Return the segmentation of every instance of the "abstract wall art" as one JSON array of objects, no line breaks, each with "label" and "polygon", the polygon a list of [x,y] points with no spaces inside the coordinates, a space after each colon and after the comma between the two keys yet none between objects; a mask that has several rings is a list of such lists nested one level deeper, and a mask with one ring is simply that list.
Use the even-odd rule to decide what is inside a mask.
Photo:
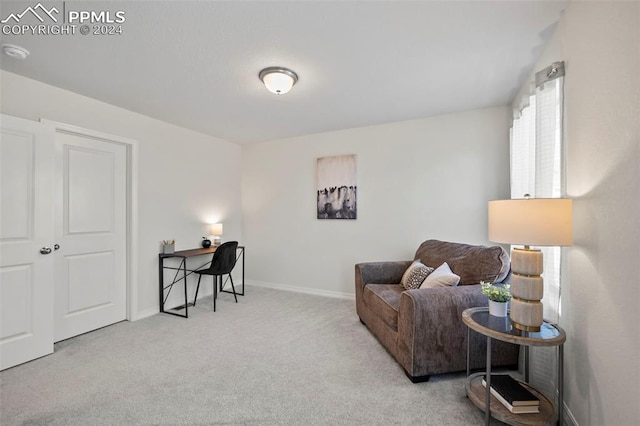
[{"label": "abstract wall art", "polygon": [[356,155],[341,155],[343,156],[323,157],[317,159],[317,219],[357,219],[357,195],[356,172]]}]

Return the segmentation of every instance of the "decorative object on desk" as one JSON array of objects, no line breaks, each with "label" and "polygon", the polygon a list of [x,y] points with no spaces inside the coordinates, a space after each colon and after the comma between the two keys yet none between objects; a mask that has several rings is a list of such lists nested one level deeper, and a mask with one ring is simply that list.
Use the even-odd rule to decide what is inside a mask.
[{"label": "decorative object on desk", "polygon": [[342,156],[325,157],[317,159],[317,219],[357,219],[357,195],[356,172],[356,155],[344,155]]},{"label": "decorative object on desk", "polygon": [[211,225],[211,235],[214,237],[213,242],[214,247],[218,247],[221,243],[221,237],[223,234],[223,224],[221,223],[215,223]]},{"label": "decorative object on desk", "polygon": [[175,252],[175,240],[163,240],[162,245],[162,253],[167,254],[171,254]]},{"label": "decorative object on desk", "polygon": [[[539,413],[540,400],[532,393],[516,380],[507,374],[492,374],[491,378],[490,393],[511,412],[515,414]],[[486,374],[482,381],[482,385],[486,388]]]},{"label": "decorative object on desk", "polygon": [[211,240],[210,240],[206,237],[202,237],[203,239],[201,243],[201,244],[203,248],[207,248],[211,247]]},{"label": "decorative object on desk", "polygon": [[498,317],[507,317],[507,309],[508,303],[511,298],[511,294],[509,291],[510,285],[506,284],[503,286],[497,286],[487,282],[480,281],[482,293],[489,297],[489,311],[490,315]]},{"label": "decorative object on desk", "polygon": [[526,196],[522,199],[489,201],[489,240],[496,243],[523,244],[524,248],[513,248],[511,259],[512,276],[511,281],[511,302],[510,317],[516,328],[525,331],[539,331],[543,320],[543,306],[542,301],[544,289],[542,274],[543,270],[543,253],[538,249],[533,249],[529,246],[566,246],[572,244],[572,199],[533,199]]}]

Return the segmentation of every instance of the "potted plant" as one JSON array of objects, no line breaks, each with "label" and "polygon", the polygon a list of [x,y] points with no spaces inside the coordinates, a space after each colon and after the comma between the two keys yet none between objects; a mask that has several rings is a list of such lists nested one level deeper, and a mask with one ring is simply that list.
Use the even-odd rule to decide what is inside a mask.
[{"label": "potted plant", "polygon": [[501,317],[506,317],[507,313],[507,304],[511,297],[510,289],[510,285],[506,284],[501,286],[496,286],[489,282],[480,281],[482,293],[489,297],[489,313],[494,316]]}]

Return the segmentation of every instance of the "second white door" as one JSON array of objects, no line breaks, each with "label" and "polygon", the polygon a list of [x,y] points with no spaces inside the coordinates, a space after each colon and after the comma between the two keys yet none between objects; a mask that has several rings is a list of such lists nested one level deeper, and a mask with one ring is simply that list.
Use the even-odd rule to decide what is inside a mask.
[{"label": "second white door", "polygon": [[81,133],[67,132],[56,128],[55,139],[56,156],[55,241],[59,248],[55,253],[54,341],[60,341],[126,319],[127,266],[127,151],[125,145]]},{"label": "second white door", "polygon": [[37,122],[9,116],[2,114],[0,118],[0,371],[53,352],[53,279],[52,275],[54,260],[51,252],[53,244],[53,148],[52,139]]}]

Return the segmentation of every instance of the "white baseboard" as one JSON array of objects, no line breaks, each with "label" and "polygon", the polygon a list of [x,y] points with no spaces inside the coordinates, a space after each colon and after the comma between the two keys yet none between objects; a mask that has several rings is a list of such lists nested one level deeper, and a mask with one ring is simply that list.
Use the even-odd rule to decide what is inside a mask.
[{"label": "white baseboard", "polygon": [[327,297],[351,300],[355,300],[355,295],[351,293],[333,291],[318,289],[299,287],[290,285],[260,281],[250,280],[245,280],[246,285],[260,287],[269,288],[279,290],[301,293]]},{"label": "white baseboard", "polygon": [[[155,315],[159,313],[159,307],[154,307],[156,308],[151,308],[141,311],[136,312],[129,320],[132,321],[136,321]],[[169,310],[177,306],[184,305],[184,294],[177,294],[165,302],[165,310]],[[209,297],[213,294],[213,288],[210,284],[207,289],[206,286],[201,286],[199,293],[198,301],[204,298]],[[193,300],[189,298],[188,300],[190,304]]]},{"label": "white baseboard", "polygon": [[[300,287],[276,283],[250,280],[246,280],[245,284],[249,286],[254,286],[307,294],[349,300],[354,300],[355,298],[354,294],[350,293],[340,292],[318,289]],[[159,313],[159,308],[156,307],[137,312],[134,317],[130,318],[130,321],[136,321],[155,315]],[[202,287],[197,301],[203,298],[212,296],[212,289],[204,289]],[[167,307],[175,305],[176,306],[184,303],[183,299],[176,297],[175,300],[167,301],[166,305]]]},{"label": "white baseboard", "polygon": [[143,311],[137,311],[135,315],[131,319],[130,317],[130,321],[137,321],[154,315],[159,313],[159,308],[157,307],[155,308],[150,308]]}]

